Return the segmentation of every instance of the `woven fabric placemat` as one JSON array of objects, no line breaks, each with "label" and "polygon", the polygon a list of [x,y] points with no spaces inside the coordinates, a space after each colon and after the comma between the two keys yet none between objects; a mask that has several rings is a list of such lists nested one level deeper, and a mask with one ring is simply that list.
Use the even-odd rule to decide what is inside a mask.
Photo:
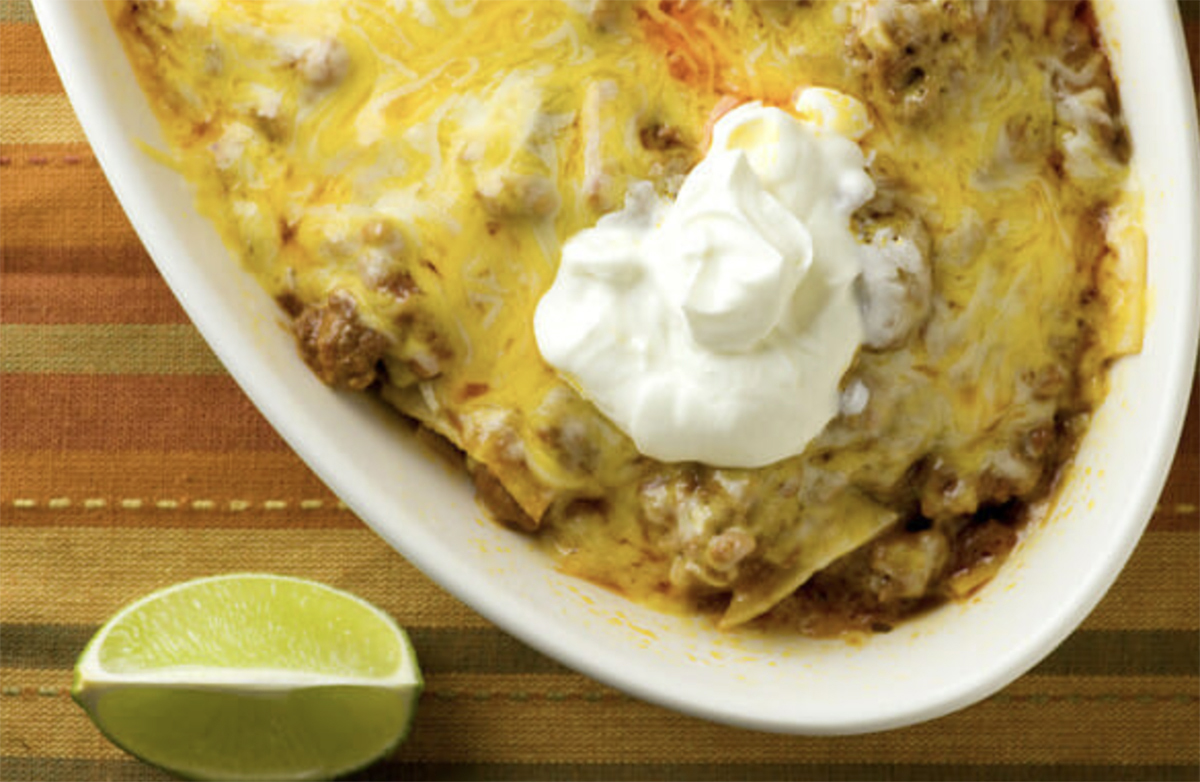
[{"label": "woven fabric placemat", "polygon": [[[354,517],[281,441],[212,356],[157,273],[108,188],[57,80],[32,12],[24,0],[0,0],[0,687],[0,778],[8,780],[165,779],[165,774],[129,758],[104,739],[66,695],[75,658],[97,626],[125,603],[156,588],[192,577],[232,571],[270,571],[316,579],[352,591],[384,608],[410,629],[429,681],[412,739],[362,778],[467,779],[1200,779],[1200,431],[1194,403],[1174,469],[1149,529],[1115,587],[1082,627],[1036,669],[984,703],[927,724],[881,734],[841,738],[788,737],[717,726],[637,701],[564,668],[507,636],[425,578]],[[1191,47],[1196,50],[1197,6],[1184,6]]]}]

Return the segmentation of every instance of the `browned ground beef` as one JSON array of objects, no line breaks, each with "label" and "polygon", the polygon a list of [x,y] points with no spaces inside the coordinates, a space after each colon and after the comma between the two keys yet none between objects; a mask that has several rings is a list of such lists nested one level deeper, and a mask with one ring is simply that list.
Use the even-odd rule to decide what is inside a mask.
[{"label": "browned ground beef", "polygon": [[308,306],[294,320],[294,331],[300,353],[307,364],[324,382],[334,387],[361,391],[373,384],[379,376],[380,363],[389,346],[388,340],[382,335],[365,326],[358,315],[353,298],[343,291],[335,291],[322,306]]}]

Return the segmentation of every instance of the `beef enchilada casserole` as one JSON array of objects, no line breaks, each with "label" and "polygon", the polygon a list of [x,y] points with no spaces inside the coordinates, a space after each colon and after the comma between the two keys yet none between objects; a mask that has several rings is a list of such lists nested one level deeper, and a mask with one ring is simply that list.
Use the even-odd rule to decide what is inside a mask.
[{"label": "beef enchilada casserole", "polygon": [[1109,365],[1140,348],[1146,251],[1130,145],[1099,27],[1091,3],[862,0],[847,3],[668,0],[344,0],[109,0],[110,16],[171,146],[165,157],[195,188],[197,204],[241,263],[278,302],[304,361],[330,387],[377,394],[417,424],[422,437],[452,445],[494,519],[543,542],[563,570],[662,609],[709,613],[722,628],[766,627],[812,635],[879,631],[986,584],[1044,508],[1106,388]]}]

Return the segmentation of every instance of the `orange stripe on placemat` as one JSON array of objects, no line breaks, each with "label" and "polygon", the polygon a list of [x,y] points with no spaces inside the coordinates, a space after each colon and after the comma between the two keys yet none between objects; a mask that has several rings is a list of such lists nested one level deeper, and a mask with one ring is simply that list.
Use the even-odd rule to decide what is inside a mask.
[{"label": "orange stripe on placemat", "polygon": [[5,450],[135,450],[172,452],[195,451],[282,450],[288,448],[228,375],[193,376],[43,375],[0,375],[0,416],[7,422],[4,432]]},{"label": "orange stripe on placemat", "polygon": [[[100,169],[93,163],[86,162],[87,146],[82,144],[39,147],[0,147],[0,231],[4,244],[3,270],[7,273],[18,273],[147,274],[154,269],[142,249],[140,242],[112,194]],[[83,162],[71,165],[65,162],[76,158]],[[15,167],[20,160],[26,161],[24,169]],[[40,165],[27,164],[32,160],[43,160]]]},{"label": "orange stripe on placemat", "polygon": [[160,499],[182,503],[204,499],[225,507],[232,502],[258,506],[269,501],[285,500],[298,508],[301,502],[320,500],[327,506],[336,503],[336,498],[290,449],[216,452],[110,450],[86,451],[19,450],[10,446],[0,451],[0,472],[5,476],[0,493],[5,503],[5,524],[17,523],[18,516],[9,517],[8,508],[25,507],[50,511],[50,500],[59,499],[55,506],[80,512],[87,511],[87,500],[99,498],[114,507],[124,507],[132,513],[147,509]]},{"label": "orange stripe on placemat", "polygon": [[0,22],[0,51],[4,52],[0,60],[0,92],[8,94],[41,93],[62,93],[62,87],[46,47],[39,26],[31,24]]},{"label": "orange stripe on placemat", "polygon": [[244,529],[347,529],[360,527],[362,523],[336,499],[311,498],[294,500],[284,499],[250,500],[245,498],[217,499],[184,495],[180,497],[130,498],[87,497],[79,500],[63,497],[52,497],[27,504],[27,498],[18,498],[4,506],[5,525],[9,527],[131,527],[161,529],[200,528],[215,530]]},{"label": "orange stripe on placemat", "polygon": [[190,322],[166,284],[151,267],[146,274],[139,276],[114,276],[102,274],[61,274],[43,273],[5,274],[0,294],[0,323],[11,324],[183,324]]},{"label": "orange stripe on placemat", "polygon": [[[66,463],[68,453],[108,449],[108,454],[82,456],[76,472],[84,476],[91,470],[104,474],[106,464],[118,464],[111,451],[161,451],[167,453],[194,451],[287,451],[286,447],[229,377],[206,375],[69,375],[13,374],[0,377],[0,412],[10,424],[5,430],[5,451],[54,452],[48,457],[57,464]],[[1200,509],[1195,500],[1195,454],[1188,450],[1186,439],[1149,528],[1151,532],[1200,531]],[[134,488],[113,484],[87,486],[65,482],[58,486],[28,487],[32,499],[61,496],[77,500],[91,496],[115,497]],[[63,476],[61,465],[25,471],[22,458],[6,467],[7,486],[13,486],[16,475]],[[168,480],[171,473],[156,456],[123,474],[152,476],[152,480]],[[210,489],[201,493],[221,498],[224,493]],[[413,447],[397,439],[397,448]]]}]

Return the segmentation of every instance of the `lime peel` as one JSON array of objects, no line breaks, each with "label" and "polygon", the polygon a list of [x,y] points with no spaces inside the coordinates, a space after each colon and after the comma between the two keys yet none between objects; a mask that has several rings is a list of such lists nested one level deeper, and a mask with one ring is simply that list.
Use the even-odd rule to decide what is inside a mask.
[{"label": "lime peel", "polygon": [[263,574],[235,574],[195,580],[163,589],[131,604],[108,621],[88,644],[76,666],[72,695],[110,740],[141,759],[181,775],[199,779],[314,779],[347,774],[382,757],[407,737],[424,683],[408,635],[385,613],[354,595],[303,579]]}]

